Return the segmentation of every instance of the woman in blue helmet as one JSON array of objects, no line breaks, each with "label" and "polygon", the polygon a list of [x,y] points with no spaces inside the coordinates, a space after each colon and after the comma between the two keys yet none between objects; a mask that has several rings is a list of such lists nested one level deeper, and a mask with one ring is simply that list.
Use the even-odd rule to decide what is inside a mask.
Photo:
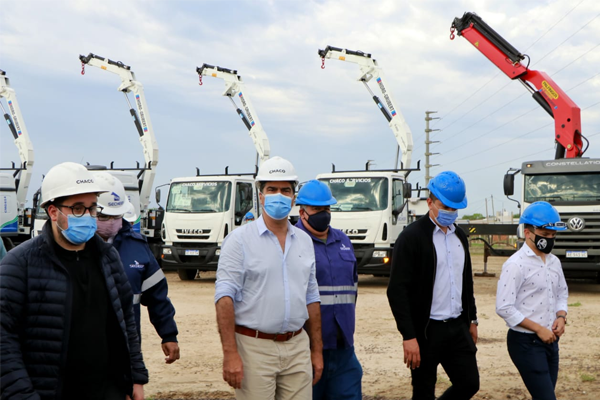
[{"label": "woman in blue helmet", "polygon": [[508,327],[507,344],[509,354],[533,399],[556,400],[554,391],[557,380],[559,364],[559,353],[558,342],[565,330],[567,311],[568,290],[559,259],[551,253],[557,232],[566,229],[566,225],[555,208],[547,202],[534,202],[521,214],[520,223],[524,223],[525,243],[522,248],[509,258],[503,266],[497,289],[496,313],[505,320]]}]

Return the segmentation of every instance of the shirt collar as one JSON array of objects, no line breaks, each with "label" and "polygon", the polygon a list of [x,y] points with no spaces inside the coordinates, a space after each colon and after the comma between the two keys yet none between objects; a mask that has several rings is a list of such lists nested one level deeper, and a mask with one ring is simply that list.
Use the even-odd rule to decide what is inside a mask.
[{"label": "shirt collar", "polygon": [[[265,232],[269,231],[270,232],[268,228],[267,228],[262,215],[254,222],[258,225],[257,226],[259,236],[262,236]],[[295,236],[295,231],[288,219],[287,223],[288,227],[288,232],[292,235],[290,236]]]},{"label": "shirt collar", "polygon": [[[303,223],[302,219],[299,219],[295,226],[305,232],[315,241],[323,244],[323,240],[314,236],[311,232],[307,230]],[[329,229],[326,242],[327,243],[334,241],[339,241],[339,238],[336,231],[330,226],[329,225]]]}]

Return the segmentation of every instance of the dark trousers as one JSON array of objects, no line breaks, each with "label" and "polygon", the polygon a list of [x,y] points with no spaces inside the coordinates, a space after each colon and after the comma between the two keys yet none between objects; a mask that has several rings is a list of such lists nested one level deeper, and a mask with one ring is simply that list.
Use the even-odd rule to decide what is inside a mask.
[{"label": "dark trousers", "polygon": [[313,400],[362,400],[361,381],[363,373],[362,368],[355,354],[354,347],[349,348],[341,349],[323,350],[324,369],[321,378],[317,384],[313,386]]},{"label": "dark trousers", "polygon": [[529,392],[532,396],[534,400],[556,400],[555,389],[558,375],[559,363],[559,353],[558,340],[553,343],[549,344],[544,343],[537,335],[509,330],[507,336],[507,345],[509,354],[513,362],[517,368]]},{"label": "dark trousers", "polygon": [[476,359],[476,347],[469,332],[469,328],[462,319],[454,319],[446,322],[430,320],[427,330],[427,338],[419,342],[421,361],[420,367],[412,370],[413,400],[435,400],[435,386],[437,378],[437,368],[440,363],[450,379],[452,385],[437,399],[442,400],[467,400],[473,397],[479,389],[479,374]]}]

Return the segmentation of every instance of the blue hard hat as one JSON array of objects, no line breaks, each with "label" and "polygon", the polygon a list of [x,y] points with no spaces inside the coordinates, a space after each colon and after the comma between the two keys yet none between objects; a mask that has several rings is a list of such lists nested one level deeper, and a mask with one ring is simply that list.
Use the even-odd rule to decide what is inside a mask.
[{"label": "blue hard hat", "polygon": [[250,219],[254,220],[255,218],[254,214],[250,211],[246,213],[244,217],[245,220],[249,220]]},{"label": "blue hard hat", "polygon": [[338,203],[337,201],[332,195],[332,193],[328,185],[318,180],[310,180],[303,185],[298,193],[296,201],[296,205],[323,206],[327,206]]},{"label": "blue hard hat", "polygon": [[429,181],[428,188],[433,195],[438,199],[447,207],[458,209],[463,209],[467,207],[466,187],[464,181],[455,172],[449,171],[443,171]]},{"label": "blue hard hat", "polygon": [[539,201],[531,204],[524,210],[520,218],[519,223],[527,224],[539,228],[554,230],[564,230],[567,228],[565,223],[561,221],[559,213],[549,202]]}]

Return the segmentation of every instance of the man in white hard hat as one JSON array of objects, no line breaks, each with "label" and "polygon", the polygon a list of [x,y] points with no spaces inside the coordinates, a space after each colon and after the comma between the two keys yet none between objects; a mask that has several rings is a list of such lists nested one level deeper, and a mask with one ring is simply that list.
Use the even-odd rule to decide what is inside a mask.
[{"label": "man in white hard hat", "polygon": [[320,378],[323,367],[319,293],[315,273],[315,257],[312,241],[307,234],[289,223],[288,216],[292,206],[298,178],[292,163],[280,157],[273,157],[262,164],[255,179],[263,212],[258,219],[231,232],[223,242],[218,266],[215,299],[218,325],[224,353],[223,379],[236,389],[237,400],[264,399],[312,399],[312,387]]},{"label": "man in white hard hat", "polygon": [[142,359],[133,310],[133,296],[117,251],[96,235],[96,218],[99,211],[97,196],[102,190],[95,182],[91,173],[83,165],[67,162],[53,167],[45,177],[42,186],[43,204],[49,217],[41,234],[12,250],[0,263],[0,346],[3,355],[0,364],[2,398],[71,399],[143,399],[143,384],[148,383],[148,373]]},{"label": "man in white hard hat", "polygon": [[94,179],[101,189],[107,191],[98,196],[98,204],[102,209],[97,218],[97,233],[106,241],[112,244],[118,251],[133,292],[134,310],[138,334],[141,342],[140,304],[146,306],[149,314],[150,320],[162,341],[161,348],[166,357],[165,362],[170,364],[181,358],[177,338],[178,330],[174,318],[175,310],[168,296],[168,287],[166,277],[157,262],[144,236],[134,231],[131,223],[125,220],[125,214],[132,209],[123,185],[121,181],[109,173],[103,171],[94,173]]}]

